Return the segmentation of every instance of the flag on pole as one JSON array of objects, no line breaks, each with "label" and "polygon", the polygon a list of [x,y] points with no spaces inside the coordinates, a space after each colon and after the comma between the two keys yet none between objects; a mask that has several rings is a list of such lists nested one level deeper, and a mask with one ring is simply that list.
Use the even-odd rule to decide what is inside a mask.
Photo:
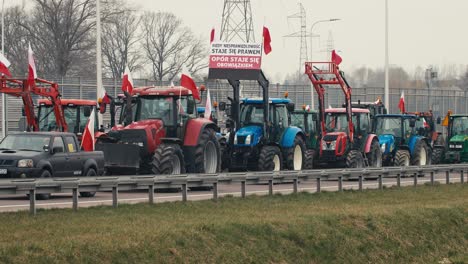
[{"label": "flag on pole", "polygon": [[212,28],[210,35],[210,44],[214,41],[215,35],[215,28]]},{"label": "flag on pole", "polygon": [[336,50],[332,50],[332,59],[331,57],[332,62],[336,64],[337,65],[339,65],[342,61],[341,55],[340,57],[338,54],[334,51]]},{"label": "flag on pole", "polygon": [[5,56],[1,53],[0,54],[0,73],[1,73],[7,76],[12,77],[12,76],[8,68],[11,64]]},{"label": "flag on pole", "polygon": [[399,101],[398,108],[400,109],[401,113],[405,113],[406,112],[405,109],[405,105],[404,92],[403,90]]},{"label": "flag on pole", "polygon": [[84,131],[82,138],[81,144],[81,148],[86,151],[93,151],[95,146],[94,128],[95,124],[95,110],[93,109],[90,116],[87,124]]},{"label": "flag on pole", "polygon": [[204,118],[209,119],[211,118],[212,111],[210,93],[209,89],[208,88],[206,102],[205,107],[205,111]]},{"label": "flag on pole", "polygon": [[180,83],[181,86],[186,88],[192,91],[192,96],[193,94],[194,99],[201,100],[199,92],[197,87],[195,83],[192,78],[187,75],[183,73],[181,76]]},{"label": "flag on pole", "polygon": [[268,28],[264,26],[263,29],[263,41],[264,51],[267,56],[272,50],[271,43],[271,38],[270,33]]},{"label": "flag on pole", "polygon": [[35,83],[35,79],[37,78],[37,74],[36,69],[34,58],[34,54],[31,47],[30,42],[28,45],[28,81],[30,85],[34,83]]},{"label": "flag on pole", "polygon": [[125,71],[123,76],[122,85],[122,90],[123,92],[127,92],[130,94],[131,94],[134,87],[133,82],[133,81],[129,67],[126,64]]}]

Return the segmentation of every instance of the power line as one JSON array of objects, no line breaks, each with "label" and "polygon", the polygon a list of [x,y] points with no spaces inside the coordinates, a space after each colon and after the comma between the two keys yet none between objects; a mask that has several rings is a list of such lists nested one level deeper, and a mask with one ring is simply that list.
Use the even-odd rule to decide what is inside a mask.
[{"label": "power line", "polygon": [[307,42],[307,37],[311,36],[307,33],[307,26],[306,13],[302,3],[299,3],[299,9],[300,9],[299,13],[294,14],[287,17],[289,19],[299,19],[300,21],[300,30],[298,31],[285,36],[283,37],[296,38],[300,38],[300,45],[299,66],[299,72],[303,71],[305,62],[308,61]]}]

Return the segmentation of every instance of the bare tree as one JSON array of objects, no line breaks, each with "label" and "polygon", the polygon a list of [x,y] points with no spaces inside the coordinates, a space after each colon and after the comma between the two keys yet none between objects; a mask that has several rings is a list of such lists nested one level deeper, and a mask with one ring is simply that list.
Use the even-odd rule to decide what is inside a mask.
[{"label": "bare tree", "polygon": [[169,81],[174,79],[181,71],[185,64],[192,75],[196,75],[201,70],[208,66],[207,55],[207,49],[203,45],[201,39],[196,39],[190,30],[182,25],[182,21],[173,14],[164,12],[146,12],[142,20],[144,41],[143,42],[143,47],[147,59],[151,66],[154,79],[158,81]]},{"label": "bare tree", "polygon": [[121,78],[122,75],[125,69],[125,65],[128,65],[131,71],[141,68],[142,54],[139,50],[139,43],[141,39],[141,35],[139,33],[139,19],[135,12],[123,5],[121,6],[122,12],[109,18],[103,26],[102,37],[102,53],[104,57],[104,66],[113,78]]},{"label": "bare tree", "polygon": [[10,69],[11,73],[15,76],[22,76],[26,75],[28,66],[27,65],[27,48],[28,32],[23,28],[19,26],[22,23],[27,20],[26,14],[23,9],[19,6],[15,6],[5,10],[5,55],[11,63]]}]

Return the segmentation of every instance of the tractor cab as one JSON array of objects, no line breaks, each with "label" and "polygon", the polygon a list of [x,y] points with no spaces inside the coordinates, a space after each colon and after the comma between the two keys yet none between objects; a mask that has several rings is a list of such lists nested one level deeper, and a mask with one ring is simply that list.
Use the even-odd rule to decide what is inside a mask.
[{"label": "tractor cab", "polygon": [[[68,126],[68,132],[74,133],[79,136],[83,133],[93,109],[95,114],[95,131],[98,131],[99,125],[97,115],[98,111],[96,111],[97,107],[96,102],[92,100],[70,99],[62,99],[61,103],[65,120]],[[39,131],[55,131],[58,129],[53,105],[51,101],[46,99],[40,99],[38,102],[38,115]]]},{"label": "tractor cab", "polygon": [[303,110],[295,109],[291,114],[291,125],[301,128],[304,132],[306,137],[306,146],[310,149],[317,149],[317,140],[319,137],[319,130],[320,124],[318,120],[318,111],[312,111],[303,107]]}]

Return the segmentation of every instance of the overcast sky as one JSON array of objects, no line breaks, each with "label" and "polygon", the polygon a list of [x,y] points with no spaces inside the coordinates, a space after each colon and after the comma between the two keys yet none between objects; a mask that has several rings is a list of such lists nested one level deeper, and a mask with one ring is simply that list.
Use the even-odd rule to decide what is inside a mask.
[{"label": "overcast sky", "polygon": [[[391,64],[400,65],[411,71],[418,65],[422,66],[452,64],[467,64],[468,54],[468,31],[466,27],[468,23],[468,0],[389,0],[389,51]],[[385,29],[385,0],[336,0],[330,1],[308,0],[302,1],[306,10],[308,29],[317,20],[337,18],[342,20],[330,23],[320,23],[314,26],[313,33],[319,34],[321,38],[314,38],[313,46],[314,50],[313,59],[325,59],[325,53],[319,51],[325,49],[330,30],[333,35],[335,49],[340,51],[344,60],[342,68],[366,65],[370,67],[384,67]],[[261,40],[261,29],[263,24],[269,27],[272,37],[273,52],[263,59],[263,68],[271,76],[277,76],[277,73],[288,73],[299,67],[299,38],[283,38],[283,36],[299,30],[299,20],[288,20],[287,16],[299,12],[298,1],[286,0],[251,0],[257,42]],[[196,33],[206,35],[208,41],[210,30],[214,25],[219,34],[224,0],[129,0],[148,10],[170,11],[183,19]],[[310,58],[310,39],[308,45]]]}]

